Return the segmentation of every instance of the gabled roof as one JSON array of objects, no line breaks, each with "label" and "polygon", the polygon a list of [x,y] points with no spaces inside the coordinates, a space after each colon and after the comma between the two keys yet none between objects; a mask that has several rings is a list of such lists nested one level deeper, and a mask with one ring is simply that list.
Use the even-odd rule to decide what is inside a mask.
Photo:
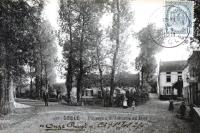
[{"label": "gabled roof", "polygon": [[168,61],[160,62],[160,64],[159,71],[162,72],[172,72],[183,71],[187,64],[187,61],[186,60],[182,60],[180,61]]}]

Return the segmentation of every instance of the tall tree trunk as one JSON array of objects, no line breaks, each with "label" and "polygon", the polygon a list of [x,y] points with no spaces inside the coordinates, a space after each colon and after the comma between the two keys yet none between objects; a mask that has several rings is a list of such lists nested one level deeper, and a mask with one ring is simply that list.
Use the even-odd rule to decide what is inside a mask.
[{"label": "tall tree trunk", "polygon": [[[3,75],[1,75],[2,73],[0,75],[0,114],[4,111],[2,109],[4,105],[3,103],[4,99],[3,101],[4,95],[3,97],[4,90],[3,81],[4,83],[3,79]],[[1,66],[1,68],[2,68],[2,67]]]},{"label": "tall tree trunk", "polygon": [[33,83],[32,79],[33,81],[32,72],[32,66],[30,64],[30,95],[28,96],[33,97],[32,93],[33,91]]},{"label": "tall tree trunk", "polygon": [[143,90],[144,86],[144,67],[142,65],[141,74],[141,90]]},{"label": "tall tree trunk", "polygon": [[14,103],[15,102],[14,97],[14,89],[12,76],[11,78],[10,76],[9,83],[10,81],[9,86],[9,101],[10,111],[12,112],[14,109],[15,108]]},{"label": "tall tree trunk", "polygon": [[39,46],[40,44],[40,80],[39,93],[39,99],[41,99],[42,94],[43,80],[43,66],[44,64],[42,52],[42,45],[40,42]]},{"label": "tall tree trunk", "polygon": [[79,72],[77,82],[77,102],[81,101],[80,100],[80,93],[82,89],[82,82],[84,73],[83,62],[83,52],[84,38],[85,19],[84,14],[82,14],[82,25],[81,36],[79,46]]},{"label": "tall tree trunk", "polygon": [[73,52],[73,46],[72,35],[72,31],[71,16],[70,18],[71,14],[71,8],[70,3],[71,5],[71,0],[69,0],[68,9],[69,7],[68,19],[69,17],[68,23],[69,29],[70,45],[69,51],[68,64],[66,79],[67,96],[67,100],[69,104],[71,101],[71,93],[73,81],[73,70],[72,66],[73,60],[73,54],[72,56]]},{"label": "tall tree trunk", "polygon": [[71,59],[72,60],[71,58],[73,57],[69,57],[68,68],[66,77],[66,81],[67,93],[67,100],[69,104],[71,101],[71,94],[73,79],[73,74],[72,63]]},{"label": "tall tree trunk", "polygon": [[0,114],[4,114],[5,113],[6,99],[6,85],[5,87],[6,83],[6,76],[5,78],[6,74],[6,49],[5,51],[6,47],[6,40],[5,43],[1,48],[1,55],[4,57],[1,57],[2,62],[0,63],[1,67],[0,80],[0,86],[1,84],[0,89]]},{"label": "tall tree trunk", "polygon": [[119,4],[119,0],[116,0],[117,15],[116,30],[116,45],[114,53],[112,65],[111,72],[110,88],[110,97],[109,102],[111,107],[113,104],[113,95],[115,87],[114,84],[115,77],[116,65],[117,57],[120,44],[119,40],[119,36],[120,32],[119,34],[120,24],[120,17]]},{"label": "tall tree trunk", "polygon": [[77,102],[81,101],[80,100],[80,93],[82,89],[82,82],[84,73],[83,62],[83,56],[82,58],[83,54],[83,32],[81,36],[82,36],[81,39],[80,45],[79,49],[80,47],[79,54],[79,72],[77,80]]},{"label": "tall tree trunk", "polygon": [[82,83],[84,71],[83,70],[83,63],[81,58],[80,61],[80,65],[79,63],[80,67],[79,65],[80,68],[77,81],[77,102],[81,101],[80,100],[80,93],[82,89]]},{"label": "tall tree trunk", "polygon": [[6,42],[4,48],[5,46],[5,62],[4,60],[5,66],[5,79],[4,92],[5,90],[4,95],[4,113],[7,113],[13,110],[14,108],[14,98],[13,96],[15,95],[12,95],[13,91],[13,83],[11,69],[10,67],[13,56],[9,55],[11,54],[9,51],[8,45],[9,46],[8,42],[8,38],[9,34],[7,34],[6,38]]},{"label": "tall tree trunk", "polygon": [[38,57],[39,53],[38,52],[37,53],[35,49],[33,54],[34,58],[34,62],[35,74],[35,89],[36,87],[35,94],[36,98],[39,98],[40,88],[40,82],[41,84],[40,79],[41,81],[40,74],[40,59]]},{"label": "tall tree trunk", "polygon": [[48,77],[47,68],[47,64],[44,65],[45,73],[45,89],[48,90]]},{"label": "tall tree trunk", "polygon": [[100,52],[98,44],[97,44],[96,48],[97,60],[98,67],[99,71],[99,76],[100,76],[99,80],[100,84],[100,88],[102,93],[103,103],[104,108],[105,106],[105,96],[103,88],[103,73],[101,68],[100,59]]},{"label": "tall tree trunk", "polygon": [[99,63],[99,67],[100,81],[100,88],[102,92],[103,101],[103,105],[105,108],[105,95],[103,87],[103,74]]},{"label": "tall tree trunk", "polygon": [[36,75],[35,80],[36,93],[35,91],[37,99],[39,96],[39,88],[40,84],[39,86],[40,80],[38,79],[40,79],[38,75]]}]

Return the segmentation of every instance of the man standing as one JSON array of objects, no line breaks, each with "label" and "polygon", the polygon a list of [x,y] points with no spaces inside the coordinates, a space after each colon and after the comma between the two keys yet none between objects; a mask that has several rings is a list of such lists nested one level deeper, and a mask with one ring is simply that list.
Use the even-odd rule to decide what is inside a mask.
[{"label": "man standing", "polygon": [[172,111],[174,110],[174,108],[173,99],[171,98],[169,101],[169,109],[167,110]]},{"label": "man standing", "polygon": [[45,106],[48,106],[48,91],[46,90],[43,95],[44,101],[45,102]]}]

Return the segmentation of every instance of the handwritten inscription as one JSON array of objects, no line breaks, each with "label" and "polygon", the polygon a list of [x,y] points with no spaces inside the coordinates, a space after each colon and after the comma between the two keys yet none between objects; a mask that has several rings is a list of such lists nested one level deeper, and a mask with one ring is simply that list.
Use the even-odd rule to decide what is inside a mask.
[{"label": "handwritten inscription", "polygon": [[41,124],[40,127],[45,129],[46,130],[68,130],[66,129],[73,130],[71,129],[83,130],[89,128],[100,128],[105,129],[114,128],[118,130],[121,129],[125,128],[129,128],[136,129],[146,127],[144,126],[148,124],[148,123],[141,121],[111,121],[107,122],[109,121],[103,121],[95,123],[83,122],[78,122],[72,121],[74,122],[70,122],[59,124],[52,123],[48,124]]},{"label": "handwritten inscription", "polygon": [[87,128],[87,123],[79,124],[81,123],[71,122],[67,122],[69,123],[61,124],[54,124],[52,123],[43,125],[42,123],[40,126],[41,127],[42,127],[46,129],[47,130],[59,130],[68,129],[66,128],[71,129],[82,129]]},{"label": "handwritten inscription", "polygon": [[101,116],[93,115],[89,115],[85,117],[84,118],[78,115],[63,115],[65,116],[60,115],[62,116],[57,116],[53,117],[52,121],[50,122],[40,124],[40,128],[48,131],[51,130],[68,130],[72,131],[73,130],[84,131],[89,129],[89,130],[93,129],[96,130],[100,129],[101,130],[110,130],[108,129],[117,130],[123,129],[134,130],[141,129],[146,127],[150,125],[149,121],[149,117],[140,115],[136,116],[132,115],[133,116],[123,115],[119,116],[117,115]]}]

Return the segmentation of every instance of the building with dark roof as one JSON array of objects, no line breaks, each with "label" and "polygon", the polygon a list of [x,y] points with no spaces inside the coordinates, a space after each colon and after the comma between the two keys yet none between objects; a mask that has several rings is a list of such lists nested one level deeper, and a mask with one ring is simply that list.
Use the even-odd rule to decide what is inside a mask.
[{"label": "building with dark roof", "polygon": [[163,62],[160,62],[160,66],[159,71],[162,72],[170,72],[175,71],[176,72],[181,71],[186,67],[187,63],[187,61],[167,61]]},{"label": "building with dark roof", "polygon": [[184,69],[187,65],[187,61],[183,60],[179,61],[168,61],[160,62],[159,68],[158,81],[158,90],[157,90],[159,95],[161,99],[168,99],[174,97],[172,98],[181,97],[182,95],[182,85],[183,87],[182,79],[183,75],[182,73]]}]

